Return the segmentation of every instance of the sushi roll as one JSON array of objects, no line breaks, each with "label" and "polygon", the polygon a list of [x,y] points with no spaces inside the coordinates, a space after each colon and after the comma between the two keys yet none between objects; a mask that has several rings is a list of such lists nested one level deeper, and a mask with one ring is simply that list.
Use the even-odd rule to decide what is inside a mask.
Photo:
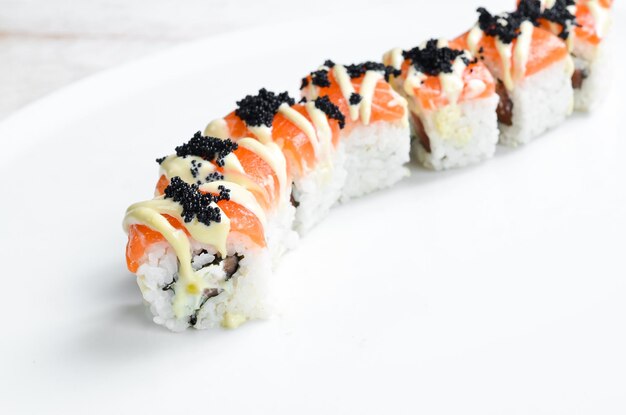
[{"label": "sushi roll", "polygon": [[398,71],[380,62],[371,61],[347,65],[336,64],[328,59],[317,71],[312,72],[302,80],[301,89],[303,100],[310,101],[326,100],[338,108],[345,119],[345,126],[340,132],[340,141],[344,147],[345,157],[344,167],[346,178],[339,199],[343,202],[392,185],[409,174],[405,165],[410,159],[410,133],[406,100],[391,88],[389,77]]},{"label": "sushi roll", "polygon": [[305,233],[326,216],[330,209],[337,201],[341,194],[346,179],[345,166],[345,147],[339,139],[341,129],[345,128],[345,117],[337,107],[325,97],[307,102],[298,103],[285,92],[277,94],[262,88],[256,95],[249,95],[237,102],[237,109],[224,117],[213,120],[206,127],[205,134],[225,138],[229,137],[236,141],[243,140],[256,140],[277,149],[283,153],[291,187],[290,202],[296,211],[293,227],[301,234]]},{"label": "sushi roll", "polygon": [[[249,319],[266,317],[267,313],[267,286],[272,270],[273,259],[285,248],[290,235],[294,209],[289,202],[290,184],[286,179],[286,169],[283,153],[251,139],[235,142],[204,136],[197,132],[192,139],[176,148],[176,153],[157,160],[161,171],[154,199],[134,204],[128,208],[123,225],[128,235],[126,257],[128,269],[135,274],[144,299],[154,316],[154,321],[176,332],[191,327],[202,329],[216,326],[235,327]],[[272,224],[273,217],[288,222],[289,230],[271,240],[271,228],[285,226]]]},{"label": "sushi roll", "polygon": [[254,137],[262,142],[275,144],[283,151],[293,186],[291,200],[296,209],[294,228],[303,235],[325,217],[333,205],[393,184],[409,173],[404,165],[409,159],[409,134],[406,101],[393,90],[387,81],[390,69],[378,62],[344,66],[327,61],[323,66],[302,80],[302,99],[297,103],[285,93],[278,94],[262,89],[255,95],[250,95],[237,102],[238,108],[223,118],[214,120],[205,128],[205,134],[237,140],[243,137]]},{"label": "sushi roll", "polygon": [[536,27],[531,20],[518,11],[493,15],[483,8],[478,8],[479,19],[474,28],[451,42],[450,48],[468,50],[486,65],[497,80],[496,89],[500,99],[497,109],[500,132],[500,142],[506,145],[515,146],[527,143],[542,133],[562,123],[573,110],[573,91],[571,80],[574,70],[574,65],[564,41],[549,31]]},{"label": "sushi roll", "polygon": [[425,167],[437,170],[461,167],[488,159],[494,155],[498,138],[498,128],[496,109],[499,100],[495,90],[495,82],[491,74],[483,63],[474,58],[469,51],[450,49],[447,41],[431,39],[420,46],[406,51],[394,49],[385,54],[384,62],[400,70],[400,75],[395,77],[392,82],[393,87],[408,100],[410,110],[413,135],[413,154]]},{"label": "sushi roll", "polygon": [[609,55],[610,42],[607,38],[611,23],[610,11],[613,0],[524,0],[518,4],[518,10],[530,18],[539,26],[553,33],[566,41],[570,52],[574,60],[575,68],[572,78],[572,85],[574,89],[575,105],[575,111],[591,111],[601,100],[608,88],[611,77]]}]

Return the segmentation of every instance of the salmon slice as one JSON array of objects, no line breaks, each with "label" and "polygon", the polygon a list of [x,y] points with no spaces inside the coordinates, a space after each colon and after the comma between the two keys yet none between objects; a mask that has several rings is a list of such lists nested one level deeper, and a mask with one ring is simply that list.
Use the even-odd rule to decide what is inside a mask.
[{"label": "salmon slice", "polygon": [[[238,234],[248,237],[254,244],[260,247],[266,247],[264,229],[262,223],[252,212],[240,205],[230,200],[222,200],[217,203],[221,210],[230,219],[230,231],[229,235]],[[138,224],[129,226],[127,247],[126,248],[126,258],[127,266],[130,272],[136,273],[138,268],[142,261],[148,248],[157,243],[166,242],[166,238],[160,233],[144,225]],[[189,238],[190,234],[179,220],[169,215],[162,215],[167,219],[170,224],[177,229],[183,230]]]},{"label": "salmon slice", "polygon": [[230,220],[231,229],[229,235],[235,233],[247,236],[256,245],[260,247],[265,247],[266,245],[264,229],[262,224],[255,214],[241,205],[229,200],[222,200],[217,203],[219,207]]},{"label": "salmon slice", "polygon": [[[275,116],[272,126],[272,135],[274,140],[282,149],[291,166],[290,170],[299,176],[303,174],[307,169],[315,166],[316,159],[314,149],[309,138],[303,131],[280,113]],[[299,103],[291,107],[310,121],[311,121],[305,107]]]},{"label": "salmon slice", "polygon": [[[480,61],[475,63],[470,63],[465,69],[462,77],[464,84],[463,90],[458,100],[459,103],[469,100],[485,98],[489,97],[495,93],[495,82],[491,74],[485,65]],[[421,85],[413,90],[415,98],[423,109],[432,110],[448,105],[450,103],[447,96],[443,92],[439,76],[427,76]],[[480,81],[485,84],[485,88],[481,93],[477,95],[469,87],[471,81]],[[405,79],[411,64],[410,60],[405,60],[402,66],[403,79]]]},{"label": "salmon slice", "polygon": [[157,183],[155,191],[155,195],[158,196],[164,194],[165,190],[165,189],[170,183],[169,179],[164,175],[161,175]]},{"label": "salmon slice", "polygon": [[[267,210],[279,196],[280,189],[278,177],[271,166],[262,158],[254,152],[243,147],[239,147],[233,151],[244,170],[244,174],[235,169],[229,169],[224,166],[220,166],[215,160],[204,160],[210,163],[215,167],[215,171],[223,175],[228,175],[229,179],[243,185],[254,194],[258,202]],[[169,184],[169,179],[162,174],[156,186],[156,195],[162,195]]]},{"label": "salmon slice", "polygon": [[[405,107],[398,102],[398,96],[387,81],[382,79],[377,82],[372,100],[372,110],[370,122],[376,122],[380,121],[393,122],[400,120],[405,116]],[[349,98],[344,97],[337,80],[332,69],[327,74],[329,86],[325,86],[313,85],[312,77],[310,74],[306,79],[307,86],[303,92],[305,96],[311,97],[310,89],[315,88],[314,96],[328,96],[332,103],[337,106],[346,118],[346,132],[349,132],[354,123],[350,118],[349,113]],[[360,93],[362,83],[365,76],[365,74],[355,78],[351,78],[351,82],[357,94]]]},{"label": "salmon slice", "polygon": [[[246,176],[261,187],[265,189],[266,193],[267,197],[262,197],[261,200],[257,197],[262,206],[270,206],[273,200],[278,200],[280,196],[280,183],[278,177],[272,167],[262,158],[254,152],[246,148],[238,147],[234,152],[243,168]],[[226,172],[222,169],[222,173]],[[271,197],[268,200],[267,196]]]},{"label": "salmon slice", "polygon": [[[573,29],[576,41],[580,40],[593,45],[599,44],[602,40],[602,38],[598,36],[595,19],[588,5],[589,1],[587,0],[578,0],[576,3],[576,14],[575,12],[576,25]],[[550,21],[545,18],[539,18],[538,22],[541,28],[551,32],[556,35],[561,35],[563,30],[563,24]],[[610,9],[612,6],[613,0],[598,0],[599,6],[606,9]],[[518,0],[518,6],[520,3]]]},{"label": "salmon slice", "polygon": [[[577,2],[576,21],[579,26],[575,27],[574,31],[575,35],[575,38],[593,45],[597,45],[603,40],[598,35],[596,28],[596,22],[586,1]],[[612,6],[612,0],[600,0],[599,2],[600,6],[606,9],[610,9]]]},{"label": "salmon slice", "polygon": [[[250,192],[251,192],[257,201],[261,206],[265,212],[270,211],[273,201],[276,199],[262,187],[254,185],[252,186],[243,186]],[[155,196],[163,195],[166,187],[170,185],[170,180],[165,175],[161,175],[157,184],[155,191]],[[251,181],[250,177],[245,174],[242,174],[238,172],[230,172],[228,173],[230,180],[236,183],[250,181]],[[223,170],[218,169],[217,172],[223,173]]]},{"label": "salmon slice", "polygon": [[[540,28],[534,28],[532,35],[530,49],[525,74],[526,78],[546,68],[568,56],[568,50],[565,42],[548,31]],[[478,50],[477,57],[485,62],[486,65],[498,73],[502,73],[502,65],[500,56],[496,46],[496,37],[484,35],[478,44]],[[450,42],[450,48],[461,49],[469,49],[467,40],[469,31]],[[515,59],[513,56],[511,66],[515,67]],[[517,38],[512,43],[514,49],[517,42]]]},{"label": "salmon slice", "polygon": [[[288,162],[288,176],[301,175],[309,168],[315,167],[316,159],[314,148],[308,136],[297,126],[280,113],[277,113],[274,117],[271,128],[273,141],[281,148]],[[224,118],[229,130],[229,137],[236,142],[239,139],[249,137],[258,138],[253,131],[250,130],[244,121],[239,118],[233,111]],[[332,134],[332,139],[334,146],[338,143],[340,127],[337,121],[333,119],[328,119]],[[295,104],[290,107],[303,116],[310,122],[312,121],[304,104]],[[273,175],[276,181],[276,189],[279,190],[277,178]],[[238,149],[235,152],[239,158],[239,151],[243,149]],[[243,163],[246,172],[253,171],[248,169]]]},{"label": "salmon slice", "polygon": [[235,114],[235,111],[234,111],[224,117],[229,133],[229,138],[234,140],[239,138],[250,137],[255,137],[249,130],[245,122]]},{"label": "salmon slice", "polygon": [[[406,114],[404,106],[398,101],[398,96],[387,81],[382,79],[377,82],[372,101],[372,111],[370,123],[382,121],[389,122],[395,122],[404,118]],[[351,80],[358,94],[360,92],[361,86],[364,76]]]},{"label": "salmon slice", "polygon": [[[167,240],[158,232],[145,225],[138,224],[129,226],[126,256],[127,267],[130,272],[135,273],[140,265],[143,258],[148,247],[160,242],[164,242]],[[182,230],[189,236],[188,232],[185,228],[177,219],[169,215],[163,215],[174,228]]]}]

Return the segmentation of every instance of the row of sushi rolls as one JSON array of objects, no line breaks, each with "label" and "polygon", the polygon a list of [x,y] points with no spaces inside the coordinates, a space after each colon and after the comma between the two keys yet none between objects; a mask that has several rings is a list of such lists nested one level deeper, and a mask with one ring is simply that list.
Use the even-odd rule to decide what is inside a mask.
[{"label": "row of sushi rolls", "polygon": [[607,32],[610,28],[612,0],[521,0],[514,11],[496,14],[479,7],[476,25],[455,39],[430,39],[409,50],[393,49],[384,54],[382,61],[343,65],[329,60],[302,79],[298,101],[285,92],[276,93],[263,89],[238,101],[236,109],[224,117],[214,120],[167,156],[157,160],[160,171],[154,198],[128,207],[123,226],[128,234],[126,257],[128,269],[136,275],[138,284],[155,322],[174,331],[220,327],[235,328],[248,320],[265,318],[270,311],[268,296],[272,273],[280,257],[325,216],[334,205],[392,185],[409,174],[406,164],[412,157],[427,169],[440,170],[463,167],[493,158],[497,144],[520,147],[566,120],[573,111],[590,111],[601,99],[607,84]]}]

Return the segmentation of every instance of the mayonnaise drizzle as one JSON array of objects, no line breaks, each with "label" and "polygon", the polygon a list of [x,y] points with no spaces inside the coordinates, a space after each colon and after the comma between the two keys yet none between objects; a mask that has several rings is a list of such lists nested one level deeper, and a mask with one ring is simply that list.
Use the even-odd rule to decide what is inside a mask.
[{"label": "mayonnaise drizzle", "polygon": [[498,38],[496,38],[495,44],[498,53],[500,57],[502,69],[501,77],[504,85],[508,91],[513,90],[514,86],[511,71],[512,49],[512,43],[507,44],[503,42]]},{"label": "mayonnaise drizzle", "polygon": [[279,111],[286,119],[292,123],[302,131],[308,138],[313,148],[316,158],[319,158],[320,151],[319,147],[319,143],[315,129],[312,123],[303,115],[297,111],[287,104],[284,103],[279,106]]},{"label": "mayonnaise drizzle", "polygon": [[380,72],[376,71],[367,71],[361,84],[360,93],[362,99],[359,106],[361,121],[364,125],[368,125],[370,121],[373,98],[378,81],[384,78]]},{"label": "mayonnaise drizzle", "polygon": [[280,193],[283,194],[287,188],[286,161],[284,156],[281,150],[276,143],[271,142],[264,144],[253,138],[244,138],[237,141],[237,143],[240,147],[245,148],[253,152],[265,161],[272,169],[278,178],[280,189]]},{"label": "mayonnaise drizzle", "polygon": [[224,160],[224,166],[225,170],[236,171],[240,173],[245,174],[245,171],[238,158],[235,153],[229,153],[228,155],[224,157],[223,162]]},{"label": "mayonnaise drizzle", "polygon": [[[520,26],[520,33],[515,42],[508,43],[504,43],[499,37],[495,37],[495,44],[501,63],[501,70],[500,77],[506,89],[510,91],[514,89],[514,80],[523,78],[525,74],[531,46],[534,27],[530,21],[523,21]],[[475,54],[484,33],[477,24],[467,35],[466,38],[469,50]],[[505,26],[509,23],[503,18],[499,18],[498,23]],[[512,61],[515,56],[515,68],[512,68]],[[515,51],[513,44],[515,43]]]},{"label": "mayonnaise drizzle", "polygon": [[[438,76],[440,81],[442,96],[446,97],[449,103],[453,105],[457,104],[465,85],[463,78],[464,72],[467,66],[464,59],[472,60],[472,56],[466,52],[462,55],[457,57],[452,64],[452,72],[440,72]],[[422,84],[424,80],[428,78],[427,75],[417,70],[412,63],[409,67],[403,86],[404,92],[409,96],[415,96],[415,92]],[[444,39],[439,39],[437,43],[438,48],[448,47],[448,41]],[[425,43],[423,47],[427,47]]]},{"label": "mayonnaise drizzle", "polygon": [[[256,127],[247,127],[257,138],[245,138],[235,141],[238,145],[256,154],[270,166],[278,178],[281,194],[287,189],[286,166],[286,162],[284,156],[279,148],[274,142],[272,134],[272,129],[264,125]],[[224,119],[216,119],[208,124],[205,130],[204,134],[223,139],[227,139],[230,135],[227,123]],[[224,160],[226,169],[231,169],[245,174],[245,170],[235,155],[231,152]],[[226,173],[225,177],[232,181],[247,187],[255,186],[257,191],[266,192],[250,181],[246,181],[241,177],[236,178],[230,177]],[[268,179],[268,184],[274,191],[274,183]],[[280,112],[284,115],[284,113],[289,111],[284,110]]]},{"label": "mayonnaise drizzle", "polygon": [[403,52],[401,48],[394,48],[384,54],[383,61],[386,65],[391,66],[395,69],[401,69],[404,59],[402,53]]},{"label": "mayonnaise drizzle", "polygon": [[[360,116],[362,124],[368,125],[370,121],[372,102],[377,82],[384,77],[379,71],[366,71],[359,93],[362,98],[358,105],[350,105],[349,109],[350,113],[350,117],[352,121],[357,121]],[[356,92],[353,85],[350,77],[346,69],[343,65],[335,65],[333,69],[334,75],[344,98],[349,101],[352,94]]]},{"label": "mayonnaise drizzle", "polygon": [[[205,280],[192,269],[192,250],[190,241],[185,232],[172,226],[163,215],[169,215],[179,220],[196,241],[213,246],[225,258],[227,254],[226,245],[227,238],[230,231],[230,219],[221,211],[221,222],[212,222],[208,225],[198,222],[196,218],[189,222],[185,222],[182,218],[182,208],[180,204],[162,197],[151,200],[137,203],[130,206],[127,210],[123,225],[127,233],[131,225],[141,224],[157,231],[165,238],[174,251],[179,261],[178,278],[174,286],[173,310],[177,318],[185,316],[189,310],[195,310],[200,306],[204,289],[211,288]],[[210,207],[219,209],[216,203],[211,203]]]},{"label": "mayonnaise drizzle", "polygon": [[408,71],[403,87],[404,92],[409,96],[415,96],[415,89],[418,88],[427,77],[426,75],[419,71],[412,65],[410,65]]},{"label": "mayonnaise drizzle", "polygon": [[[566,40],[566,44],[570,52],[574,49],[575,32],[573,23],[568,21],[566,29],[568,32],[568,36]],[[540,0],[540,10],[544,11],[548,9],[552,9],[556,4],[556,0]],[[561,29],[559,25],[553,22],[549,22],[549,25],[552,32],[556,34],[560,33]],[[576,4],[567,6],[567,10],[574,16],[576,16],[577,8]]]},{"label": "mayonnaise drizzle", "polygon": [[480,27],[476,24],[470,31],[467,37],[467,42],[468,48],[472,55],[476,55],[479,49],[479,44],[483,36],[483,32]]},{"label": "mayonnaise drizzle", "polygon": [[[346,99],[348,102],[352,94],[356,92],[352,84],[351,79],[345,67],[338,64],[333,67],[334,76],[338,83],[338,85],[345,99]],[[350,105],[349,109],[351,121],[355,121],[358,119],[359,113],[358,105]]]},{"label": "mayonnaise drizzle", "polygon": [[325,113],[316,107],[314,102],[307,102],[305,106],[317,133],[321,155],[323,159],[328,159],[332,150],[332,131],[327,117]]},{"label": "mayonnaise drizzle", "polygon": [[521,23],[519,35],[515,46],[514,57],[515,68],[514,69],[513,77],[518,80],[523,78],[526,72],[526,68],[529,56],[534,26],[530,21],[525,21]]},{"label": "mayonnaise drizzle", "polygon": [[[167,156],[160,165],[161,173],[166,175],[166,177],[170,179],[177,176],[181,178],[185,182],[191,184],[195,183],[199,180],[204,181],[205,178],[216,170],[213,164],[197,156],[193,156],[179,157],[175,155]],[[191,174],[192,162],[195,162],[196,166],[200,165],[196,178]]]},{"label": "mayonnaise drizzle", "polygon": [[464,87],[463,74],[467,66],[463,60],[464,57],[467,59],[466,56],[458,56],[453,63],[451,73],[440,72],[439,77],[443,95],[447,98],[450,104],[454,105],[458,102]]},{"label": "mayonnaise drizzle", "polygon": [[204,131],[204,136],[210,136],[222,139],[226,139],[229,138],[229,128],[226,120],[222,118],[218,118],[210,122],[206,127]]},{"label": "mayonnaise drizzle", "polygon": [[248,126],[248,130],[254,134],[258,139],[261,143],[266,144],[273,142],[272,135],[272,128],[264,125],[258,126]]},{"label": "mayonnaise drizzle", "polygon": [[[196,156],[191,156],[181,157],[174,155],[170,155],[161,164],[159,173],[169,179],[177,177],[189,184],[198,184],[198,182],[206,182],[206,178],[212,173],[216,171],[215,165]],[[224,168],[223,175],[225,180],[242,186],[254,193],[262,195],[265,199],[269,199],[269,196],[264,188],[260,186],[246,175],[244,169],[239,160],[234,153],[231,153],[224,158]],[[195,161],[195,167],[199,170],[195,178],[191,172],[192,165],[192,161]]]}]

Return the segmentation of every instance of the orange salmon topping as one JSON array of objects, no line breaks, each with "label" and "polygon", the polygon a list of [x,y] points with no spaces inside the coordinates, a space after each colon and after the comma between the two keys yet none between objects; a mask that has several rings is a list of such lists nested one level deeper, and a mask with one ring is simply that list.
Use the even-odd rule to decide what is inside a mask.
[{"label": "orange salmon topping", "polygon": [[[540,71],[565,58],[569,54],[565,43],[560,38],[545,30],[538,27],[533,30],[528,60],[526,66],[525,76],[530,76]],[[478,45],[479,51],[476,56],[482,60],[483,58],[486,65],[491,68],[497,68],[497,72],[502,72],[502,67],[500,55],[496,47],[496,38],[491,36],[483,36]],[[469,31],[449,43],[451,48],[468,49],[467,39]],[[513,40],[512,47],[514,48],[518,40]],[[515,60],[512,57],[512,68],[515,64]]]},{"label": "orange salmon topping", "polygon": [[[491,74],[484,64],[479,63],[471,63],[465,69],[462,77],[464,84],[463,90],[459,98],[459,102],[462,102],[473,99],[479,99],[489,97],[495,93],[495,83]],[[449,101],[443,92],[439,76],[426,76],[422,84],[414,88],[413,91],[415,98],[423,109],[431,110],[448,105]],[[481,81],[485,84],[485,88],[480,94],[476,95],[468,86],[471,80],[477,80]],[[407,59],[403,64],[402,70],[404,79],[411,63]]]},{"label": "orange salmon topping", "polygon": [[[130,272],[136,273],[142,259],[143,258],[148,247],[157,243],[166,241],[166,239],[158,232],[144,225],[138,224],[129,227],[126,251],[126,258],[127,266]],[[163,215],[174,228],[182,230],[188,235],[189,234],[183,225],[175,218],[169,215]]]}]

